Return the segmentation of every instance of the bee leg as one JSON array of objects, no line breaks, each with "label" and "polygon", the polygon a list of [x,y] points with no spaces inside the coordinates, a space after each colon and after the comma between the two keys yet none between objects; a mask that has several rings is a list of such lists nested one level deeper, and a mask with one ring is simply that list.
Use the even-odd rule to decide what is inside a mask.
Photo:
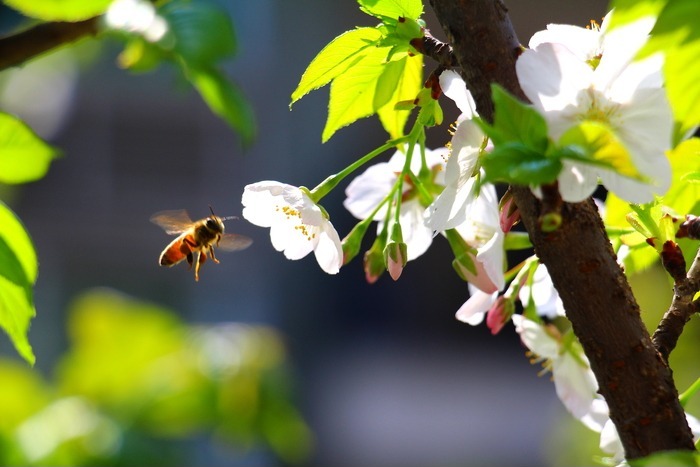
[{"label": "bee leg", "polygon": [[180,251],[186,258],[189,265],[189,268],[191,268],[193,263],[192,245],[185,239],[181,244],[180,247]]},{"label": "bee leg", "polygon": [[209,247],[209,251],[212,261],[213,261],[218,264],[219,264],[219,260],[218,260],[215,258],[214,249],[213,245]]},{"label": "bee leg", "polygon": [[201,252],[197,252],[197,258],[195,264],[195,281],[199,281],[199,272],[201,264],[205,263],[206,257],[207,256],[202,256]]}]

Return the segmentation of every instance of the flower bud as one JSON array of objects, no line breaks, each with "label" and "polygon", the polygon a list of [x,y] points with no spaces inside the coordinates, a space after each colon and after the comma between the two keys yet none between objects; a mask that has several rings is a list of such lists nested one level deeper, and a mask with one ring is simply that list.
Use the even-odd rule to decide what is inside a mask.
[{"label": "flower bud", "polygon": [[355,225],[342,241],[341,245],[343,253],[343,265],[349,263],[360,251],[362,240],[371,222],[363,221]]},{"label": "flower bud", "polygon": [[508,233],[512,228],[515,225],[520,221],[520,213],[515,203],[510,190],[508,190],[500,201],[499,204],[499,221],[501,229],[504,233]]},{"label": "flower bud", "polygon": [[503,296],[499,296],[488,311],[486,317],[486,326],[491,330],[492,335],[496,335],[511,318],[515,310],[515,306],[512,300],[507,299]]},{"label": "flower bud", "polygon": [[384,260],[388,271],[393,280],[398,280],[407,262],[407,245],[402,242],[395,242],[391,241],[384,249]]},{"label": "flower bud", "polygon": [[375,240],[371,248],[365,252],[364,259],[364,268],[366,280],[369,284],[374,284],[386,269],[383,251],[386,243],[386,234],[383,235],[379,235]]}]

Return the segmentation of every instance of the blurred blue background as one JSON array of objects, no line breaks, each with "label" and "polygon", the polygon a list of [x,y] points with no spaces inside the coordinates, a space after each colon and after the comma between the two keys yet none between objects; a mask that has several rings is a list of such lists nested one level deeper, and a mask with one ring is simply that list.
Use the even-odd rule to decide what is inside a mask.
[{"label": "blurred blue background", "polygon": [[[551,462],[552,429],[564,414],[548,376],[538,378],[511,326],[493,338],[485,326],[472,328],[453,319],[455,312],[468,297],[467,286],[453,273],[448,243],[438,237],[427,254],[408,266],[396,284],[386,275],[373,285],[366,284],[359,257],[336,276],[325,275],[311,256],[296,262],[288,261],[270,245],[268,231],[237,220],[227,222],[227,230],[251,236],[256,242],[244,252],[220,255],[221,264],[205,264],[198,284],[185,266],[168,269],[158,267],[157,256],[171,239],[147,220],[155,211],[186,208],[195,219],[206,216],[210,204],[219,215],[241,215],[240,197],[246,184],[267,179],[311,187],[386,140],[378,121],[368,118],[338,132],[327,144],[320,144],[328,96],[327,88],[311,93],[289,110],[290,95],[307,64],[330,39],[353,26],[373,25],[374,20],[360,12],[353,0],[241,0],[221,3],[229,10],[239,39],[239,55],[226,68],[255,107],[260,137],[247,149],[222,121],[212,115],[196,94],[168,67],[150,74],[132,76],[114,64],[121,45],[107,41],[99,51],[88,44],[56,54],[48,66],[32,74],[30,68],[0,95],[2,107],[18,113],[64,152],[41,181],[7,191],[5,198],[25,223],[34,240],[41,265],[36,292],[37,315],[29,333],[40,371],[48,372],[66,346],[65,313],[72,298],[91,287],[107,287],[170,307],[188,322],[212,324],[231,321],[272,325],[283,334],[296,380],[296,401],[315,435],[315,451],[310,466],[543,465]],[[507,3],[521,43],[551,22],[585,25],[592,18],[600,19],[606,12],[606,1],[576,2],[512,0]],[[234,458],[212,449],[195,447],[195,465],[266,465],[270,458]],[[342,238],[355,223],[342,206],[344,184],[322,202]],[[449,139],[445,127],[430,131],[429,146],[441,146]],[[426,18],[432,34],[445,39],[430,11]],[[445,103],[446,121],[457,117],[449,102]],[[5,337],[0,343],[4,354],[15,354]]]}]

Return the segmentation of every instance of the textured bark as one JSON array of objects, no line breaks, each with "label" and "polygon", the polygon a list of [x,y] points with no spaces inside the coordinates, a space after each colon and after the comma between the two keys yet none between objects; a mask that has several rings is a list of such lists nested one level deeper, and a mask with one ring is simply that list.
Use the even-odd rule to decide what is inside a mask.
[{"label": "textured bark", "polygon": [[57,47],[77,40],[86,36],[95,36],[98,31],[98,17],[74,23],[60,22],[44,23],[10,36],[0,38],[0,70],[20,65],[33,58]]},{"label": "textured bark", "polygon": [[[564,304],[569,319],[590,361],[602,394],[610,407],[610,415],[617,428],[628,458],[639,458],[658,451],[676,449],[693,450],[692,434],[688,427],[669,368],[653,346],[649,335],[641,320],[639,309],[625,276],[617,262],[594,203],[590,201],[573,204],[565,203],[561,206],[562,224],[558,230],[547,234],[540,229],[539,220],[543,212],[542,205],[525,187],[512,187],[513,195],[538,256],[547,267]],[[490,83],[497,82],[512,94],[527,101],[517,81],[514,65],[521,48],[509,19],[506,6],[500,0],[430,0],[435,13],[451,44],[462,75],[474,96],[480,116],[492,120],[493,107],[490,94]]]}]

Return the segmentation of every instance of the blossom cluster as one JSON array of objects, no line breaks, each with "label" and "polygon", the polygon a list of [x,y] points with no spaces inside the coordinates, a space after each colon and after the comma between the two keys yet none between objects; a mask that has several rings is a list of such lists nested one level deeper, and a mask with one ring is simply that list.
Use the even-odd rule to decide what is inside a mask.
[{"label": "blossom cluster", "polygon": [[[542,363],[545,372],[551,372],[557,394],[568,411],[588,427],[601,433],[601,448],[620,461],[625,456],[588,361],[567,320],[565,310],[546,269],[534,256],[506,273],[505,240],[520,214],[507,194],[499,201],[495,186],[487,182],[481,158],[493,148],[479,121],[475,103],[460,75],[448,69],[439,75],[440,91],[455,103],[461,113],[452,128],[451,141],[443,148],[432,150],[419,143],[425,139],[413,136],[394,145],[398,148],[388,160],[371,165],[347,185],[344,207],[361,222],[342,240],[318,201],[356,166],[332,177],[312,190],[269,180],[246,186],[243,196],[243,216],[254,224],[269,228],[273,247],[290,259],[300,259],[313,251],[322,270],[335,275],[356,253],[370,223],[377,221],[376,242],[364,256],[366,279],[373,283],[385,269],[397,280],[407,262],[424,255],[436,238],[445,237],[453,250],[455,271],[469,283],[470,297],[456,313],[457,319],[475,326],[484,321],[494,335],[511,321],[534,362]],[[532,106],[545,119],[549,139],[556,144],[588,122],[610,134],[615,146],[604,155],[623,161],[617,166],[583,158],[564,158],[556,184],[564,202],[578,202],[590,197],[600,183],[628,202],[645,203],[666,192],[671,184],[671,169],[666,153],[671,147],[673,121],[661,74],[663,56],[655,55],[639,61],[634,58],[648,37],[651,24],[644,20],[609,31],[610,13],[600,26],[592,22],[589,28],[554,24],[535,34],[515,65],[519,81]],[[531,186],[534,195],[541,196],[539,186]],[[632,168],[626,172],[613,168],[626,165]],[[700,424],[689,416],[690,425]],[[516,313],[519,301],[523,313]]]}]

